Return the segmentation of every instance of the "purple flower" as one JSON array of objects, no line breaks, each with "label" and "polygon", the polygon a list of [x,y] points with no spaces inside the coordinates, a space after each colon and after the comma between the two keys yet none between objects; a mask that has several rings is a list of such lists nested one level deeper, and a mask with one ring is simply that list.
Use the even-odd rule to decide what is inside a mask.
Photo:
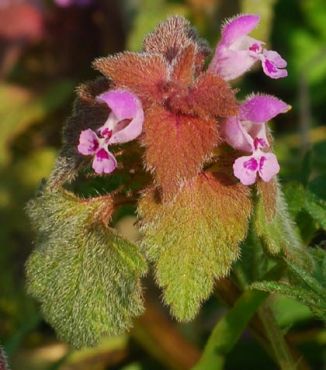
[{"label": "purple flower", "polygon": [[241,105],[239,115],[227,119],[223,127],[223,134],[227,143],[235,149],[247,152],[252,152],[258,149],[269,147],[268,140],[266,134],[266,128],[265,123],[281,113],[287,112],[291,107],[281,100],[273,96],[267,95],[251,95]]},{"label": "purple flower", "polygon": [[108,146],[112,144],[125,143],[133,140],[141,134],[144,117],[142,106],[140,101],[135,95],[128,91],[120,89],[108,91],[98,96],[97,100],[106,104],[111,110],[105,123],[96,132],[91,129],[86,129],[80,133],[78,149],[79,153],[86,156],[90,155],[94,156],[92,167],[96,173],[100,174],[107,173],[111,173],[117,166],[117,162],[112,153],[108,150]]},{"label": "purple flower", "polygon": [[237,78],[251,68],[256,61],[260,60],[265,74],[274,79],[282,78],[287,76],[287,71],[286,69],[287,63],[277,52],[267,50],[263,47],[264,43],[247,35],[258,25],[260,19],[259,15],[245,14],[230,19],[223,27],[221,33],[221,39],[216,48],[215,54],[209,66],[209,70],[219,75],[226,80],[231,80]]},{"label": "purple flower", "polygon": [[112,153],[110,153],[106,147],[107,145],[104,138],[99,138],[95,132],[90,129],[88,129],[81,132],[79,140],[78,151],[83,155],[90,155],[94,156],[92,166],[95,172],[99,174],[106,173],[111,173],[117,167],[117,162],[115,158]]},{"label": "purple flower", "polygon": [[269,181],[279,170],[279,166],[276,158],[274,154],[265,152],[270,146],[267,136],[266,127],[266,122],[270,120],[279,114],[287,112],[290,108],[286,103],[275,97],[267,95],[254,95],[247,98],[245,102],[241,104],[240,111],[238,116],[227,119],[223,127],[223,134],[226,142],[235,149],[253,154],[250,156],[245,156],[238,158],[235,162],[233,167],[235,176],[245,185],[253,184],[256,180],[257,172],[264,181]]},{"label": "purple flower", "polygon": [[90,5],[93,1],[94,0],[54,0],[55,4],[61,7],[67,7],[75,5],[78,6],[86,6]]}]

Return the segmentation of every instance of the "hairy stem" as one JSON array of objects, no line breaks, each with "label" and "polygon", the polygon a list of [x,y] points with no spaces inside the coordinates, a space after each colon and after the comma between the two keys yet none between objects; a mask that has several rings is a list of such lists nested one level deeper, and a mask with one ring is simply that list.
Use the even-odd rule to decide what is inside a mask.
[{"label": "hairy stem", "polygon": [[236,302],[234,306],[222,319],[218,321],[211,334],[207,342],[202,356],[199,362],[193,369],[196,370],[204,370],[209,369],[222,370],[224,367],[225,357],[232,349],[242,334],[248,323],[259,307],[268,295],[257,291],[245,291]]},{"label": "hairy stem", "polygon": [[298,365],[293,356],[288,344],[276,322],[274,315],[267,302],[260,307],[257,314],[260,319],[264,329],[267,338],[273,350],[274,357],[279,365],[281,370],[298,370]]}]

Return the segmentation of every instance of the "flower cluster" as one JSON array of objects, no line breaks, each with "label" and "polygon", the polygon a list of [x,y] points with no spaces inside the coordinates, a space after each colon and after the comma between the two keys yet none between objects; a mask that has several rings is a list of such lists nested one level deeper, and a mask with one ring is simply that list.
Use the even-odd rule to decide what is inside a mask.
[{"label": "flower cluster", "polygon": [[146,150],[146,167],[154,173],[157,182],[166,193],[173,193],[183,182],[199,173],[204,164],[212,155],[214,147],[224,140],[237,152],[246,153],[237,158],[233,165],[233,174],[245,185],[255,184],[258,175],[263,181],[268,182],[278,173],[280,168],[275,155],[271,152],[269,132],[265,124],[277,115],[288,111],[289,106],[275,97],[267,95],[251,95],[239,106],[235,100],[234,95],[227,82],[240,76],[254,65],[256,61],[260,61],[266,75],[274,79],[287,77],[286,62],[277,52],[265,49],[263,42],[247,35],[259,24],[259,15],[239,15],[228,21],[222,28],[221,37],[212,60],[205,71],[204,64],[207,53],[207,47],[202,41],[197,39],[186,21],[179,17],[173,17],[161,25],[144,40],[144,53],[122,53],[117,56],[97,59],[93,65],[113,83],[114,88],[97,96],[97,101],[107,104],[109,112],[106,122],[98,130],[87,129],[81,132],[79,140],[78,150],[80,154],[93,157],[93,169],[97,174],[110,173],[117,167],[117,161],[108,148],[109,145],[125,143],[135,139],[143,132],[141,138]]}]

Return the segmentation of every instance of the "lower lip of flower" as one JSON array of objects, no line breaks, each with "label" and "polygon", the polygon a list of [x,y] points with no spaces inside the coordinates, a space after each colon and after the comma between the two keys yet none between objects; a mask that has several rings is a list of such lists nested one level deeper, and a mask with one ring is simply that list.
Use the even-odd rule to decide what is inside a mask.
[{"label": "lower lip of flower", "polygon": [[268,60],[266,60],[265,63],[265,65],[269,73],[273,73],[277,72],[277,70],[275,66]]},{"label": "lower lip of flower", "polygon": [[252,171],[256,171],[258,167],[258,163],[256,159],[254,158],[249,159],[248,161],[244,162],[244,168]]},{"label": "lower lip of flower", "polygon": [[263,155],[260,159],[259,164],[259,169],[261,170],[264,165],[265,161],[266,161],[266,157],[264,156]]},{"label": "lower lip of flower", "polygon": [[99,150],[96,154],[97,159],[101,161],[109,158],[109,156],[106,150],[102,148],[102,149]]}]

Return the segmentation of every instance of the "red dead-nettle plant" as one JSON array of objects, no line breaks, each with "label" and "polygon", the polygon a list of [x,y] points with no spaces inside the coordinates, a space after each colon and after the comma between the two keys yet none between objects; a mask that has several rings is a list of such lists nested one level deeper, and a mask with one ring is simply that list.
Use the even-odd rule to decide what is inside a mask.
[{"label": "red dead-nettle plant", "polygon": [[[250,252],[246,238],[259,240],[266,256],[279,256],[282,261],[301,261],[302,251],[300,242],[293,230],[276,177],[280,167],[272,148],[272,137],[266,122],[289,109],[288,105],[276,97],[264,94],[252,94],[240,103],[229,83],[260,61],[266,75],[275,79],[287,76],[286,63],[277,52],[266,50],[263,42],[247,35],[258,25],[259,17],[255,15],[240,15],[225,23],[214,56],[206,68],[210,51],[205,41],[198,38],[188,21],[181,17],[170,17],[145,38],[142,52],[126,52],[94,60],[93,67],[105,76],[79,87],[72,116],[65,126],[63,147],[53,171],[37,198],[29,203],[28,212],[38,233],[38,246],[27,262],[29,290],[41,303],[44,315],[61,337],[77,346],[92,345],[103,335],[116,335],[131,327],[132,319],[143,312],[141,278],[147,273],[147,261],[152,264],[156,282],[162,290],[164,303],[169,306],[173,316],[182,322],[193,319],[220,279],[229,275],[240,257],[240,243],[244,254]],[[138,246],[126,240],[115,231],[112,224],[127,204],[137,211],[142,238]],[[85,184],[96,177],[100,196],[86,196]]]}]

